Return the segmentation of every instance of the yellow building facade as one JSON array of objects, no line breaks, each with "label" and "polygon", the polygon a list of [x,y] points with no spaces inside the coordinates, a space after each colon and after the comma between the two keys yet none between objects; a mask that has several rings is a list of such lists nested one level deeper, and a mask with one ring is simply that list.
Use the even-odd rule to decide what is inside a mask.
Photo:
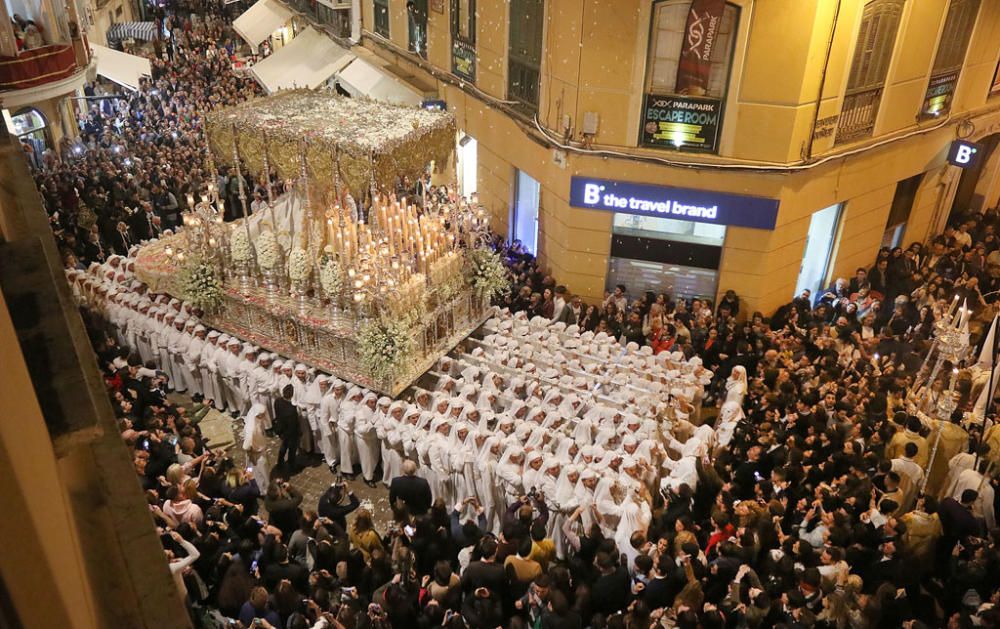
[{"label": "yellow building facade", "polygon": [[[490,211],[496,231],[526,241],[555,278],[590,303],[616,283],[625,283],[633,296],[647,290],[713,298],[732,288],[743,298],[747,310],[769,313],[805,288],[815,290],[872,262],[880,246],[922,241],[946,222],[953,206],[988,208],[1000,200],[1000,151],[993,150],[1000,127],[1000,88],[996,77],[1000,45],[1000,6],[976,0],[419,0],[362,0],[363,44],[387,60],[399,74],[437,84],[439,97],[458,118],[460,137],[456,175],[464,192],[474,191]],[[975,157],[966,169],[948,163],[948,153],[958,138],[974,143]],[[618,192],[592,209],[583,199],[586,183]]]}]

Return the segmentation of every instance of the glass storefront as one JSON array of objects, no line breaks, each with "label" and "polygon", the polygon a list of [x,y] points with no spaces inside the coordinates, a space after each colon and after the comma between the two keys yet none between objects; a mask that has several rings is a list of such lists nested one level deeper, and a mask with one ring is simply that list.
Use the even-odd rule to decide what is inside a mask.
[{"label": "glass storefront", "polygon": [[718,269],[726,233],[726,226],[672,219],[617,213],[613,217],[612,244],[606,286],[609,291],[619,284],[624,284],[633,298],[645,291],[664,292],[675,298],[706,298],[714,301],[718,286]]}]

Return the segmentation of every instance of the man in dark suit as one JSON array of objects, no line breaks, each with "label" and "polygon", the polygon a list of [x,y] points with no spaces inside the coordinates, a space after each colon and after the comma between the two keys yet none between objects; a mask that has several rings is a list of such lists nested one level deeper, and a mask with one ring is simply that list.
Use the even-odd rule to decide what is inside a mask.
[{"label": "man in dark suit", "polygon": [[478,589],[483,588],[502,598],[506,593],[507,583],[505,571],[502,565],[497,560],[497,552],[499,547],[496,540],[490,536],[486,536],[480,542],[481,559],[470,563],[462,574],[461,582],[463,591],[468,595],[474,594]]},{"label": "man in dark suit", "polygon": [[155,215],[152,210],[152,206],[147,203],[143,207],[136,210],[131,216],[128,221],[131,232],[138,240],[148,240],[158,235],[158,229],[154,224]]},{"label": "man in dark suit", "polygon": [[973,489],[967,489],[962,492],[959,500],[949,497],[942,500],[939,505],[937,511],[942,527],[942,536],[938,544],[938,560],[945,563],[956,544],[969,536],[978,536],[982,534],[983,528],[981,521],[974,515],[972,508],[979,496],[978,492]]},{"label": "man in dark suit", "polygon": [[641,596],[642,600],[647,603],[650,609],[658,609],[670,606],[680,588],[675,585],[670,578],[676,567],[670,555],[662,553],[655,568],[655,575],[644,586]]},{"label": "man in dark suit", "polygon": [[393,507],[397,507],[397,501],[401,501],[406,507],[409,513],[415,516],[425,514],[430,508],[432,501],[432,495],[430,487],[426,480],[415,475],[417,467],[413,461],[405,460],[402,467],[403,475],[395,478],[391,481],[390,488],[389,502]]},{"label": "man in dark suit", "polygon": [[295,460],[299,442],[301,438],[298,410],[291,401],[294,389],[290,383],[282,389],[282,397],[274,402],[274,429],[281,439],[281,443],[279,451],[277,465],[284,466],[289,470],[294,470],[296,464]]}]

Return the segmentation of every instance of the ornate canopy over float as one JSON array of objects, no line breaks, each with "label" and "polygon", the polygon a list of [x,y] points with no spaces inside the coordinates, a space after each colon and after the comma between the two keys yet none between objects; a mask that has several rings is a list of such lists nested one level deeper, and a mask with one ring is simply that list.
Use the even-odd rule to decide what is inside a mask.
[{"label": "ornate canopy over float", "polygon": [[137,259],[137,275],[153,289],[191,301],[205,312],[201,319],[221,330],[366,387],[396,396],[484,321],[490,298],[506,287],[506,274],[501,259],[490,250],[486,214],[479,205],[445,191],[417,199],[397,198],[391,193],[400,177],[419,178],[431,162],[446,163],[455,138],[455,124],[450,114],[340,97],[328,92],[290,91],[214,113],[206,122],[206,135],[216,161],[253,172],[271,172],[295,182],[293,191],[267,201],[266,207],[249,215],[249,192],[240,185],[238,213],[245,218],[223,223],[223,199],[212,183],[199,201],[189,196],[182,230],[143,247]]}]

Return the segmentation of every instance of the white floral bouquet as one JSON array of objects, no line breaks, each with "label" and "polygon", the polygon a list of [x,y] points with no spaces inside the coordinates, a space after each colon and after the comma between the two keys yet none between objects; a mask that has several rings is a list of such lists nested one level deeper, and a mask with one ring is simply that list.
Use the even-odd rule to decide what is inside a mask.
[{"label": "white floral bouquet", "polygon": [[204,311],[212,311],[222,304],[223,297],[222,285],[212,266],[203,262],[195,262],[184,273],[181,286],[184,300]]},{"label": "white floral bouquet", "polygon": [[230,241],[230,251],[231,257],[234,262],[247,262],[251,260],[252,253],[248,236],[246,230],[237,228],[233,232]]},{"label": "white floral bouquet", "polygon": [[281,248],[273,231],[264,231],[258,236],[256,244],[257,260],[260,267],[266,270],[274,270],[280,264],[281,254]]},{"label": "white floral bouquet", "polygon": [[480,248],[467,251],[468,263],[467,267],[469,280],[477,295],[484,298],[491,299],[501,296],[509,290],[511,284],[508,271],[499,254],[489,249]]},{"label": "white floral bouquet", "polygon": [[412,357],[413,339],[406,321],[388,317],[381,317],[371,320],[362,327],[358,339],[358,351],[362,364],[371,376],[377,381],[389,383],[403,370]]},{"label": "white floral bouquet", "polygon": [[342,279],[340,266],[334,258],[330,257],[321,265],[319,275],[319,281],[322,288],[326,295],[331,298],[338,296],[342,288]]},{"label": "white floral bouquet", "polygon": [[288,260],[288,273],[289,277],[292,281],[301,282],[307,281],[311,274],[311,267],[308,254],[304,249],[297,247],[290,252]]}]

